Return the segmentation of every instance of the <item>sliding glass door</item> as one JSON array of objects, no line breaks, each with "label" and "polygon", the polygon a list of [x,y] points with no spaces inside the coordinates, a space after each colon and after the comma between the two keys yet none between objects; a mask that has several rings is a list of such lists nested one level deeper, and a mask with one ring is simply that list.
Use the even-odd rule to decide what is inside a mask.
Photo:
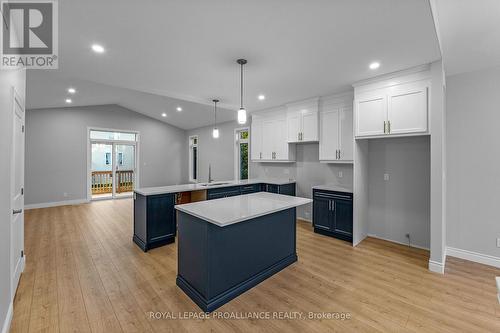
[{"label": "sliding glass door", "polygon": [[136,133],[118,132],[95,130],[89,130],[89,137],[90,166],[89,171],[89,195],[92,200],[127,197],[132,196],[136,185],[137,175],[137,143],[138,139]]}]

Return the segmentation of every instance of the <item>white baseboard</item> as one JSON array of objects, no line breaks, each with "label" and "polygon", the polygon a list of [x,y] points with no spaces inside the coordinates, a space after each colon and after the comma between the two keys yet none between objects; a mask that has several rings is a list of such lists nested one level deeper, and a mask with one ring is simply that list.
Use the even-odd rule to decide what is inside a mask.
[{"label": "white baseboard", "polygon": [[[373,234],[369,234],[366,236],[379,239],[395,243],[402,245],[408,246],[408,243],[401,242],[386,238]],[[410,244],[411,247],[417,248],[425,250],[429,250],[429,248],[413,244]]]},{"label": "white baseboard", "polygon": [[441,274],[444,274],[445,266],[445,264],[443,263],[438,262],[430,260],[429,261],[428,269],[433,272]]},{"label": "white baseboard", "polygon": [[446,254],[449,256],[455,257],[475,262],[500,268],[500,258],[492,256],[471,251],[456,248],[452,247],[446,247]]},{"label": "white baseboard", "polygon": [[24,206],[25,210],[41,208],[55,207],[60,206],[71,205],[75,205],[87,203],[90,202],[86,199],[77,199],[73,200],[69,200],[56,202],[41,203],[35,204],[29,204]]},{"label": "white baseboard", "polygon": [[8,310],[4,321],[2,327],[2,333],[7,333],[9,332],[13,316],[13,302],[10,302]]}]

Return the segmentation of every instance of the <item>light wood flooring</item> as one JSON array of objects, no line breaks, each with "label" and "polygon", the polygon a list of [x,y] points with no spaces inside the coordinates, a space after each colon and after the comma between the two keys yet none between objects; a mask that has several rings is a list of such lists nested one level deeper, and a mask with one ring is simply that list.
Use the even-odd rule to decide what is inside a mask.
[{"label": "light wood flooring", "polygon": [[10,332],[185,332],[388,332],[500,332],[500,307],[497,300],[494,276],[500,274],[498,269],[453,258],[448,258],[445,276],[427,271],[428,252],[370,238],[354,249],[346,242],[315,234],[308,223],[298,221],[297,241],[299,261],[218,309],[232,315],[269,311],[269,315],[280,315],[277,311],[307,313],[337,312],[350,313],[351,320],[323,319],[319,320],[239,319],[151,319],[149,312],[153,311],[178,316],[190,311],[197,314],[201,311],[175,284],[177,265],[176,243],[144,253],[132,242],[132,200],[120,200],[95,202],[90,204],[31,210],[26,212],[25,247],[27,262],[14,303],[14,316]]}]

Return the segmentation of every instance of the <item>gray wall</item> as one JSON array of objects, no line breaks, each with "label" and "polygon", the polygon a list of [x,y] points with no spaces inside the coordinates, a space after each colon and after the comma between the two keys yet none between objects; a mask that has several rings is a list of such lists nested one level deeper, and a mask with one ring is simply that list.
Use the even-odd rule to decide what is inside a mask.
[{"label": "gray wall", "polygon": [[[249,163],[250,178],[270,178],[287,179],[292,178],[297,181],[297,195],[304,197],[312,197],[311,186],[330,183],[352,186],[352,165],[326,164],[319,162],[319,148],[317,143],[314,144],[303,144],[297,145],[296,163]],[[236,122],[229,122],[219,125],[220,135],[219,139],[213,139],[211,135],[213,126],[204,127],[188,131],[187,135],[199,135],[199,167],[200,181],[206,181],[208,174],[208,163],[212,164],[212,176],[214,180],[229,180],[234,179],[234,129],[243,127]],[[298,216],[307,219],[311,219],[311,205],[298,209]],[[343,178],[338,177],[339,170],[343,172]],[[246,125],[250,128],[250,122]]]},{"label": "gray wall", "polygon": [[86,199],[87,193],[87,127],[107,128],[140,131],[139,159],[140,163],[140,187],[168,185],[187,182],[187,143],[185,131],[116,105],[97,106],[31,110],[27,112],[26,125],[26,190],[25,204],[37,204],[73,200]]},{"label": "gray wall", "polygon": [[[378,237],[402,243],[407,244],[406,232],[410,234],[412,245],[429,248],[430,242],[430,138],[427,136],[415,137],[380,139],[369,140],[368,151],[368,233]],[[384,180],[384,174],[389,174],[389,180]]]},{"label": "gray wall", "polygon": [[493,256],[500,257],[500,248],[496,248],[496,238],[500,237],[499,205],[500,201],[500,150],[499,135],[500,113],[500,68],[491,68],[487,70],[447,77],[447,194],[447,245],[456,248]]},{"label": "gray wall", "polygon": [[10,288],[11,282],[10,264],[11,236],[10,224],[11,214],[10,208],[11,196],[11,160],[13,124],[12,111],[13,113],[13,107],[12,103],[13,99],[12,87],[14,86],[21,98],[25,99],[25,90],[26,78],[25,71],[4,70],[0,70],[0,150],[2,154],[0,161],[0,259],[0,329],[3,327],[10,304],[13,298]]}]

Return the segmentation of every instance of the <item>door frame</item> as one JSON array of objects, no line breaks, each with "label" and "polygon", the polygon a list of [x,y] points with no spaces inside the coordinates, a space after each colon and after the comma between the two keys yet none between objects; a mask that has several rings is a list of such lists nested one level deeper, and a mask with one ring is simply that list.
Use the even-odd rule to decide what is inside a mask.
[{"label": "door frame", "polygon": [[[140,131],[95,127],[90,125],[87,129],[87,165],[86,169],[87,181],[86,187],[87,187],[87,202],[101,200],[113,199],[128,198],[128,196],[114,197],[115,180],[113,176],[113,193],[111,197],[95,199],[92,199],[91,186],[92,177],[91,176],[91,147],[93,143],[112,144],[112,167],[113,175],[115,174],[115,155],[114,146],[115,144],[130,145],[135,145],[135,168],[136,172],[134,189],[139,187],[140,183],[140,153]],[[90,134],[91,130],[98,131],[128,133],[132,133],[136,134],[136,141],[112,140],[103,139],[93,140],[90,139]]]},{"label": "door frame", "polygon": [[[24,272],[26,257],[24,253],[24,192],[22,195],[22,208],[21,217],[23,225],[20,240],[21,238],[21,246],[22,255],[20,260],[18,261],[11,262],[9,269],[11,282],[10,280],[11,297],[14,298],[22,272]],[[24,137],[26,130],[25,123],[26,115],[25,104],[23,99],[14,87],[12,87],[12,125],[13,123],[12,139],[14,140],[14,126],[16,114],[16,103],[22,109],[23,115]],[[11,218],[9,219],[10,229],[10,260],[15,259],[14,255],[15,251],[14,238],[15,234],[12,227],[13,217],[14,203],[12,199],[12,195],[14,190],[14,178],[11,174],[10,193],[10,208]],[[11,169],[13,173],[15,168],[14,152],[12,149],[10,154],[11,164]],[[22,171],[23,177],[23,193],[24,191],[24,167]],[[25,155],[23,152],[23,167],[25,164]],[[23,148],[25,143],[25,137],[23,143]],[[11,148],[15,142],[13,141],[12,142]],[[20,278],[16,278],[18,274]]]}]

